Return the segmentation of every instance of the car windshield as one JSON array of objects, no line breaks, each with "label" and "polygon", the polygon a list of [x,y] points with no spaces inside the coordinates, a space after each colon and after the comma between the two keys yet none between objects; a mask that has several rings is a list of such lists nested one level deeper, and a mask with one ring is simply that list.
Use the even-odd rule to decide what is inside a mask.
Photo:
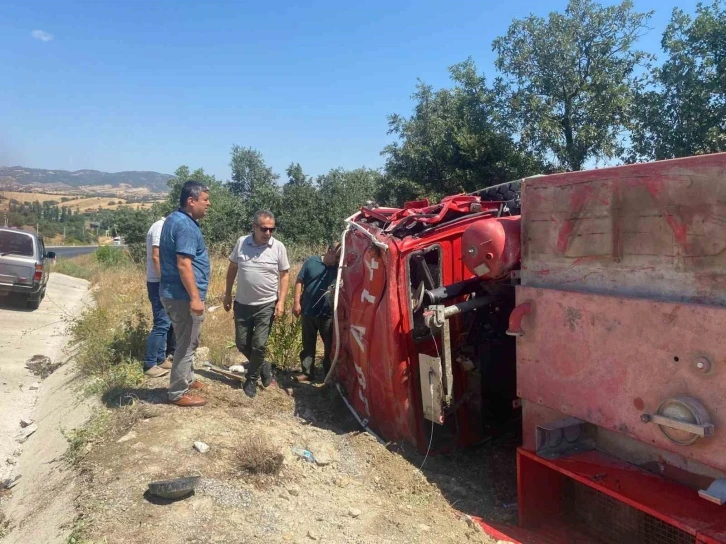
[{"label": "car windshield", "polygon": [[10,254],[24,256],[34,256],[32,237],[24,233],[16,232],[0,231],[0,255]]}]

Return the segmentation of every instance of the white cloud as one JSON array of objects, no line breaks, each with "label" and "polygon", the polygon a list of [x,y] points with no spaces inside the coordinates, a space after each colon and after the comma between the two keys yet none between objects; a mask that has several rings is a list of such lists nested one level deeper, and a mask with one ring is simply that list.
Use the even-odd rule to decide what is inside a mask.
[{"label": "white cloud", "polygon": [[45,42],[49,42],[49,41],[53,40],[53,35],[42,30],[34,30],[31,32],[31,36],[35,39]]}]

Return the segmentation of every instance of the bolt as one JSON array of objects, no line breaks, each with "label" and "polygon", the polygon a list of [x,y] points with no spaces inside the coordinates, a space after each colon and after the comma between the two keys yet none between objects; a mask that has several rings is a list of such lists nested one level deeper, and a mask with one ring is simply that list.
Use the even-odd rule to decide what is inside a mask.
[{"label": "bolt", "polygon": [[467,251],[467,253],[471,255],[475,255],[476,251],[476,248],[472,247],[470,247]]},{"label": "bolt", "polygon": [[651,416],[648,414],[642,414],[640,420],[644,423],[649,423],[651,420]]},{"label": "bolt", "polygon": [[493,259],[494,255],[491,253],[486,253],[485,256],[486,259],[489,260]]},{"label": "bolt", "polygon": [[701,358],[698,358],[695,365],[697,369],[704,373],[709,372],[711,368],[711,364],[709,360],[708,359],[704,357],[699,357]]}]

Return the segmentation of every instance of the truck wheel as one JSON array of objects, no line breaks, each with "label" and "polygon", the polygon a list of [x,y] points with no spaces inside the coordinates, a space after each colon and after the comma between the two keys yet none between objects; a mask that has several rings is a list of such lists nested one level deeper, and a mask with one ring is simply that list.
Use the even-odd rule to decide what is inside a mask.
[{"label": "truck wheel", "polygon": [[485,188],[473,193],[475,195],[480,197],[482,201],[504,201],[509,209],[509,214],[513,215],[517,215],[521,214],[521,180],[518,180]]}]

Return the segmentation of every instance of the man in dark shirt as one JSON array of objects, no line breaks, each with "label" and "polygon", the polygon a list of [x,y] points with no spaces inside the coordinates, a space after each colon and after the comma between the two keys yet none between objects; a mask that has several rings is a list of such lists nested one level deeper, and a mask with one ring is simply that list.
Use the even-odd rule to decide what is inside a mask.
[{"label": "man in dark shirt", "polygon": [[306,260],[297,277],[294,292],[293,315],[302,317],[302,338],[303,348],[300,354],[302,374],[298,379],[302,381],[312,381],[315,377],[315,361],[317,337],[319,333],[324,345],[323,369],[326,374],[330,371],[330,354],[332,342],[333,321],[330,292],[337,275],[338,262],[340,254],[340,244],[336,243],[329,246],[324,256],[312,256]]},{"label": "man in dark shirt", "polygon": [[210,205],[208,188],[197,181],[188,181],[182,186],[179,209],[168,216],[163,225],[159,246],[161,276],[160,281],[160,297],[165,310],[172,322],[176,339],[176,348],[172,365],[168,395],[169,401],[180,406],[201,406],[207,403],[203,397],[194,394],[190,391],[203,389],[204,385],[195,379],[193,371],[193,356],[198,344],[205,310],[204,303],[209,283],[210,263],[207,250],[198,221],[205,216]]}]

